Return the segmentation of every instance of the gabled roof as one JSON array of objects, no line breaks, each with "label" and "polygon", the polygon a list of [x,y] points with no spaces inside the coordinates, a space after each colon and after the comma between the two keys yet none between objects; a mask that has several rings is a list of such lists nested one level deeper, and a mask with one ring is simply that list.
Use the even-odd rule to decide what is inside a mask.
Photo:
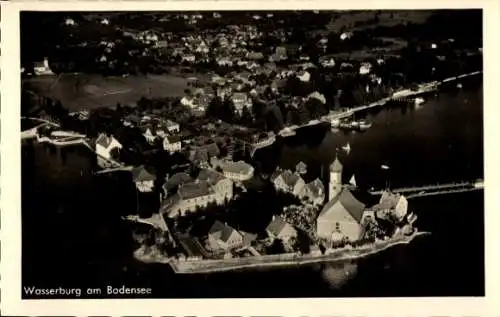
[{"label": "gabled roof", "polygon": [[177,173],[168,179],[164,185],[164,189],[165,187],[168,191],[169,190],[178,186],[185,183],[189,182],[193,180],[190,175],[186,173],[180,172],[182,173]]},{"label": "gabled roof", "polygon": [[215,238],[224,242],[228,241],[232,234],[236,233],[239,234],[235,229],[217,220],[218,221],[215,221],[211,228],[209,232],[209,235],[211,235]]},{"label": "gabled roof", "polygon": [[338,157],[336,157],[334,162],[330,165],[330,171],[335,172],[342,172],[343,166],[339,160],[338,161]]},{"label": "gabled roof", "polygon": [[275,216],[273,219],[265,229],[274,235],[277,236],[282,232],[285,227],[290,226],[281,216]]},{"label": "gabled roof", "polygon": [[222,175],[222,174],[213,170],[206,169],[202,169],[199,173],[198,176],[198,180],[206,182],[209,184],[213,185],[217,184],[217,183],[222,180],[227,178]]},{"label": "gabled roof", "polygon": [[287,186],[293,187],[302,179],[299,175],[288,170],[287,170],[280,174],[284,182]]},{"label": "gabled roof", "polygon": [[183,199],[189,199],[193,198],[206,196],[210,194],[211,193],[211,189],[207,183],[205,182],[201,182],[197,183],[188,183],[179,188],[178,193],[182,200]]},{"label": "gabled roof", "polygon": [[96,141],[96,144],[98,144],[106,148],[108,148],[111,144],[114,138],[113,136],[109,136],[104,133],[101,133],[98,137]]},{"label": "gabled roof", "polygon": [[340,204],[354,219],[356,222],[360,223],[363,213],[366,204],[364,204],[355,198],[349,189],[344,188],[341,193],[337,195],[334,199],[330,200],[323,208],[319,216],[320,217],[326,217],[333,214],[337,210],[333,208],[336,204]]},{"label": "gabled roof", "polygon": [[134,182],[151,181],[157,180],[156,179],[156,175],[153,175],[155,174],[149,172],[145,167],[146,166],[141,165],[141,166],[135,168],[131,171]]},{"label": "gabled roof", "polygon": [[325,191],[324,190],[324,186],[320,179],[319,180],[318,178],[313,181],[309,183],[306,185],[311,193],[317,197],[323,195]]}]

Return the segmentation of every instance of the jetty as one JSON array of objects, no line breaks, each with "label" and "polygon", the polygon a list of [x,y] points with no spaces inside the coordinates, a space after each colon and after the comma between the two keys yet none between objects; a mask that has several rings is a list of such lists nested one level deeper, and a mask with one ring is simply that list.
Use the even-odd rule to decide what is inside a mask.
[{"label": "jetty", "polygon": [[[408,194],[408,198],[425,197],[423,196],[441,195],[467,192],[471,191],[484,190],[484,181],[480,179],[475,181],[469,182],[460,182],[428,185],[396,188],[387,190],[394,193]],[[386,190],[374,190],[369,192],[372,195],[382,195]]]}]

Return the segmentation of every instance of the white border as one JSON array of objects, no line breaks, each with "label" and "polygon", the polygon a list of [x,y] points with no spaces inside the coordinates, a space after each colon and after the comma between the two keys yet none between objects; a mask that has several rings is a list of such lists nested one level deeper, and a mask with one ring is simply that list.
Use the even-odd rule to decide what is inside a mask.
[{"label": "white border", "polygon": [[[495,112],[500,105],[498,96],[499,70],[498,66],[500,30],[500,2],[493,0],[450,0],[372,1],[366,0],[342,1],[205,1],[173,1],[168,3],[156,2],[111,1],[53,2],[46,1],[1,3],[1,106],[1,224],[1,259],[0,264],[1,314],[6,315],[146,315],[179,315],[212,316],[217,315],[318,316],[322,315],[351,316],[496,316],[500,315],[500,277],[498,273],[500,266],[499,252],[500,248],[494,241],[500,241],[497,226],[500,210],[499,199],[495,192],[499,187],[498,169],[495,163],[500,162],[500,142],[496,136],[498,132],[498,117]],[[401,299],[389,298],[367,299],[246,299],[162,300],[137,299],[133,300],[41,300],[21,301],[21,273],[20,146],[19,135],[20,131],[19,108],[20,101],[19,48],[19,10],[59,11],[178,10],[284,9],[437,9],[442,8],[483,8],[484,26],[484,60],[485,64],[484,101],[486,191],[485,196],[486,298],[413,298]]]}]

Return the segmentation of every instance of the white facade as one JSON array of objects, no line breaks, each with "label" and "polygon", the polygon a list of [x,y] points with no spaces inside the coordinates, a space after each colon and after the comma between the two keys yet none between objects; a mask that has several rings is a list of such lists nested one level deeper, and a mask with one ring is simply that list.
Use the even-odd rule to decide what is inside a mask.
[{"label": "white facade", "polygon": [[163,146],[164,150],[172,153],[175,152],[181,151],[182,147],[180,139],[174,142],[170,142],[168,138],[169,137],[165,137],[163,141]]},{"label": "white facade", "polygon": [[35,63],[34,70],[35,75],[52,75],[53,73],[49,65],[48,59],[46,58],[44,58],[43,64],[39,63],[38,64],[37,66]]},{"label": "white facade", "polygon": [[106,147],[98,143],[96,143],[96,154],[100,156],[107,159],[111,159],[111,151],[116,148],[121,150],[122,146],[113,136],[109,136],[110,140],[109,145]]},{"label": "white facade", "polygon": [[147,181],[139,181],[135,183],[137,190],[141,192],[152,192],[154,188],[154,182],[153,180],[149,180]]}]

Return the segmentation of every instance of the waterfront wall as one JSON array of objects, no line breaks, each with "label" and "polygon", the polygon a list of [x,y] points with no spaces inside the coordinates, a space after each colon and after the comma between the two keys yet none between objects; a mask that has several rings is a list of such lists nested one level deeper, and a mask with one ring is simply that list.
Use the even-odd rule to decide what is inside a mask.
[{"label": "waterfront wall", "polygon": [[410,236],[399,236],[391,239],[357,247],[347,247],[340,249],[329,249],[323,254],[318,250],[308,254],[291,253],[272,255],[255,256],[243,258],[238,258],[214,260],[173,260],[168,262],[176,273],[202,273],[228,271],[238,269],[254,267],[287,266],[300,265],[310,263],[332,261],[340,261],[359,258],[382,251],[395,245],[409,243],[416,237],[420,235],[427,234],[426,232],[417,232]]}]

